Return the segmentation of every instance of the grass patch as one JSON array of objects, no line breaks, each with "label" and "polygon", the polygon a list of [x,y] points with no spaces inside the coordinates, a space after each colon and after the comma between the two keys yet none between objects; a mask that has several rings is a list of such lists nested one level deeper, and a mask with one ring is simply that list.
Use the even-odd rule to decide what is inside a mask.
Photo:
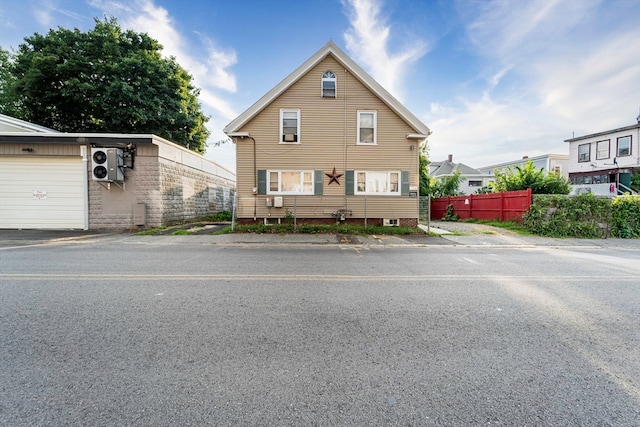
[{"label": "grass patch", "polygon": [[215,235],[231,234],[232,233],[232,229],[231,226],[226,226],[221,229],[213,233],[210,234]]},{"label": "grass patch", "polygon": [[275,234],[297,233],[300,234],[335,234],[358,235],[401,235],[424,234],[424,232],[418,228],[404,227],[363,226],[346,224],[334,225],[321,225],[305,224],[298,226],[296,230],[292,224],[276,224],[267,226],[263,224],[251,224],[249,225],[237,225],[235,232],[242,233]]},{"label": "grass patch", "polygon": [[177,230],[171,233],[171,235],[190,235],[193,233],[188,230],[180,229],[181,230]]},{"label": "grass patch", "polygon": [[162,226],[160,227],[159,227],[143,231],[137,232],[136,231],[135,235],[154,235],[164,231],[167,227]]}]

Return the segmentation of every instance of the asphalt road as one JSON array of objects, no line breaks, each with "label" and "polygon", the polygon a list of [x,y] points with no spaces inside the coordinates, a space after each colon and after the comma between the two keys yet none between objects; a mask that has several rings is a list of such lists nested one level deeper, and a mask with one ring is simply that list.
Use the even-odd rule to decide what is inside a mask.
[{"label": "asphalt road", "polygon": [[0,426],[346,425],[639,426],[640,417],[640,249],[565,247],[515,247],[316,245],[225,245],[187,236],[165,237],[107,235],[0,248]]}]

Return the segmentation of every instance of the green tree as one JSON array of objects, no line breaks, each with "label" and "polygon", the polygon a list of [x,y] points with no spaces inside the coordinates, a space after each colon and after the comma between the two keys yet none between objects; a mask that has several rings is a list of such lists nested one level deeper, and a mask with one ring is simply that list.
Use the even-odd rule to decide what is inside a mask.
[{"label": "green tree", "polygon": [[429,196],[430,178],[428,168],[430,162],[428,158],[428,152],[427,143],[425,142],[420,146],[419,157],[419,182],[420,196]]},{"label": "green tree", "polygon": [[568,194],[570,191],[570,182],[559,174],[552,172],[545,174],[543,168],[536,168],[532,161],[528,161],[524,166],[508,167],[503,173],[498,170],[494,171],[495,177],[495,181],[489,184],[491,188],[494,192],[509,191],[517,191],[531,188],[533,194]]},{"label": "green tree", "polygon": [[452,176],[440,177],[430,177],[426,193],[433,198],[462,195],[463,193],[459,191],[459,185],[467,179],[463,177],[462,178],[460,170],[455,170]]},{"label": "green tree", "polygon": [[11,76],[7,84],[1,83],[3,100],[0,104],[1,110],[22,119],[65,132],[108,132],[153,133],[201,153],[205,151],[207,139],[210,133],[205,127],[208,117],[204,115],[198,102],[199,89],[193,86],[191,75],[172,58],[163,58],[160,53],[162,46],[146,34],[121,30],[114,17],[103,21],[96,19],[94,28],[86,33],[60,28],[50,31],[44,36],[37,33],[24,39],[12,61],[5,59]]},{"label": "green tree", "polygon": [[9,52],[0,48],[0,112],[14,117],[17,115],[12,94],[14,89],[13,88],[16,79],[11,72],[12,64],[11,56]]}]

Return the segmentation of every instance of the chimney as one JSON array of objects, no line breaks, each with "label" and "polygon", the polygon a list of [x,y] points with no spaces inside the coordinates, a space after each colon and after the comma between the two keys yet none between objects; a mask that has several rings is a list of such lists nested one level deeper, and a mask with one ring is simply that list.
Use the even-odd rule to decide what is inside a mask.
[{"label": "chimney", "polygon": [[448,156],[448,162],[452,162],[453,160],[453,156],[454,155],[450,154]]}]

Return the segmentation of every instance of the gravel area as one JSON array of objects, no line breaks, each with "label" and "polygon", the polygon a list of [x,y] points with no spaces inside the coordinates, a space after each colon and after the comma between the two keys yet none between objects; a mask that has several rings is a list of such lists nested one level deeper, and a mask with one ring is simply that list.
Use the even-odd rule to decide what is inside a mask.
[{"label": "gravel area", "polygon": [[503,228],[490,226],[489,225],[463,222],[445,221],[433,221],[429,222],[431,227],[446,230],[454,233],[473,234],[494,234],[514,236],[518,233]]}]

